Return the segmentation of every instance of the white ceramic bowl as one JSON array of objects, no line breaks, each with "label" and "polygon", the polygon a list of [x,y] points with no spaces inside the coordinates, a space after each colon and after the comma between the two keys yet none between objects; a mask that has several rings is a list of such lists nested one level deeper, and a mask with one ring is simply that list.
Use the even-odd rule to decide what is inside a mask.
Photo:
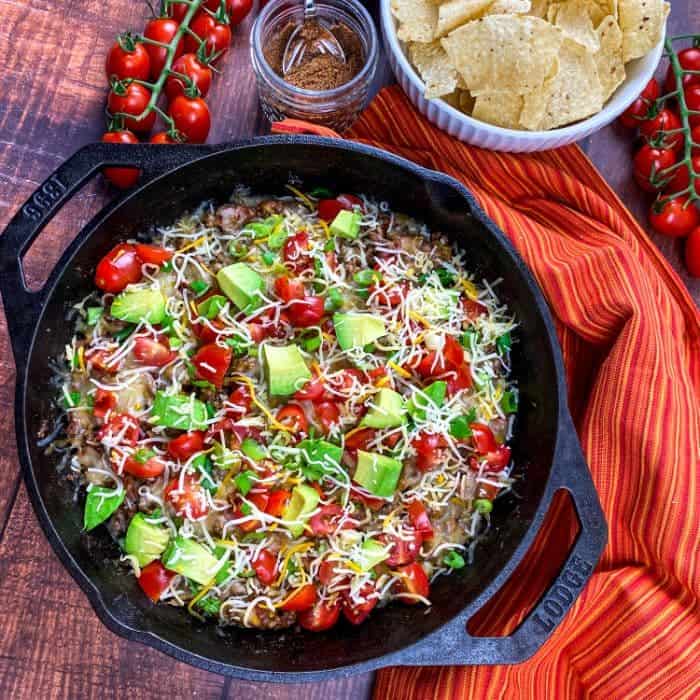
[{"label": "white ceramic bowl", "polygon": [[461,140],[487,149],[514,152],[528,152],[552,149],[580,140],[610,123],[620,115],[639,94],[654,74],[663,52],[663,36],[656,47],[645,56],[630,62],[625,67],[627,77],[605,104],[600,112],[584,120],[561,128],[545,131],[524,131],[503,128],[477,120],[459,111],[440,99],[425,100],[424,95],[424,84],[409,61],[396,34],[396,22],[390,10],[390,0],[381,0],[381,26],[385,49],[391,66],[398,82],[416,107],[428,120],[449,134]]}]

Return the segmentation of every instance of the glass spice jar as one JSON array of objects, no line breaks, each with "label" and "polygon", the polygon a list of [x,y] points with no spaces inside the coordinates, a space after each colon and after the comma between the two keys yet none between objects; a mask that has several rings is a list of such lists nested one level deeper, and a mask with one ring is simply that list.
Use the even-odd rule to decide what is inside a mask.
[{"label": "glass spice jar", "polygon": [[347,82],[331,89],[320,90],[304,89],[291,84],[275,71],[267,59],[266,52],[274,39],[278,40],[286,25],[303,23],[304,14],[303,3],[270,2],[262,9],[253,26],[251,37],[251,54],[262,110],[268,120],[277,121],[286,118],[300,119],[325,126],[340,132],[348,128],[358,117],[365,105],[376,70],[378,57],[378,39],[373,20],[363,5],[354,0],[320,0],[316,5],[319,19],[329,25],[344,25],[355,34],[362,53],[362,66],[358,73]]}]

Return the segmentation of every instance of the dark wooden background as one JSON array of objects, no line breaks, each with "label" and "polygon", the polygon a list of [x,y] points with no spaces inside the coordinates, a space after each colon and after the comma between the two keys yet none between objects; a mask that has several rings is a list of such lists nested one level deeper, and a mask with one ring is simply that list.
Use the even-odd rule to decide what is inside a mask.
[{"label": "dark wooden background", "polygon": [[[18,475],[12,410],[14,373],[4,316],[0,316],[0,563],[0,699],[12,699],[155,698],[256,698],[361,699],[371,695],[372,675],[306,686],[282,686],[234,681],[188,667],[150,649],[121,640],[102,626],[82,594],[56,559],[39,528]],[[98,139],[104,128],[105,54],[116,33],[130,28],[139,31],[149,10],[144,3],[122,0],[0,0],[0,231],[40,182],[79,146]],[[222,63],[223,74],[215,83],[209,100],[214,118],[210,142],[227,141],[267,132],[267,126],[259,111],[248,51],[249,19],[235,31],[234,46]],[[100,180],[87,185],[45,231],[26,257],[28,277],[38,287],[70,239],[112,194]],[[580,144],[633,212],[644,223],[648,203],[630,178],[631,137],[612,125]],[[694,0],[674,0],[669,25],[670,33],[700,32],[700,4]],[[681,269],[681,243],[652,236],[688,285],[696,301],[700,301],[700,280],[690,280]],[[378,85],[392,80],[387,65],[382,61]]]}]

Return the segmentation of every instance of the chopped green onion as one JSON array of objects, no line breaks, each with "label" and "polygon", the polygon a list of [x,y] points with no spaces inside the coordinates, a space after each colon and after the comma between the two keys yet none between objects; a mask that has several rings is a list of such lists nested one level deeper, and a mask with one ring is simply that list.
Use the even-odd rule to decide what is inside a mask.
[{"label": "chopped green onion", "polygon": [[335,250],[335,244],[334,239],[331,238],[325,243],[323,248],[324,252],[334,252]]},{"label": "chopped green onion", "polygon": [[437,275],[440,280],[441,284],[445,287],[449,287],[454,286],[456,279],[455,275],[445,267],[442,267],[437,270]]},{"label": "chopped green onion", "polygon": [[87,307],[87,317],[86,321],[88,325],[93,326],[97,324],[103,313],[103,307]]},{"label": "chopped green onion", "polygon": [[244,256],[247,252],[248,248],[244,244],[234,241],[229,242],[228,250],[229,254],[234,258],[239,258]]},{"label": "chopped green onion", "polygon": [[[199,388],[208,389],[214,389],[216,388],[213,384],[206,380],[194,380],[190,383],[195,386]],[[213,417],[213,414],[208,417]]]},{"label": "chopped green onion", "polygon": [[171,336],[169,339],[169,344],[171,349],[176,349],[182,346],[183,345],[183,341],[177,336]]},{"label": "chopped green onion", "polygon": [[268,224],[264,222],[252,222],[247,224],[245,228],[251,230],[254,234],[256,239],[265,238],[269,236],[272,232],[273,226]]},{"label": "chopped green onion", "polygon": [[255,461],[259,461],[265,458],[267,453],[257,441],[247,436],[242,442],[241,449],[244,455]]},{"label": "chopped green onion", "polygon": [[467,330],[462,334],[460,341],[462,346],[470,350],[476,342],[477,336],[476,331],[472,330]]},{"label": "chopped green onion", "polygon": [[289,235],[285,228],[281,224],[281,223],[277,224],[267,240],[267,246],[272,250],[278,250],[283,247]]},{"label": "chopped green onion", "polygon": [[250,343],[244,338],[240,336],[233,336],[226,339],[226,344],[231,347],[234,351],[236,355],[240,356],[245,354],[250,346]]},{"label": "chopped green onion", "polygon": [[221,602],[218,598],[211,596],[205,596],[205,597],[197,601],[196,606],[198,608],[206,615],[214,616],[218,614],[221,606]]},{"label": "chopped green onion", "polygon": [[171,261],[169,260],[168,260],[161,266],[161,270],[164,272],[170,272],[173,270],[173,266]]},{"label": "chopped green onion", "polygon": [[474,507],[479,513],[486,514],[490,513],[492,511],[493,507],[492,501],[485,499],[476,499],[474,502]]},{"label": "chopped green onion", "polygon": [[333,198],[333,193],[327,188],[320,186],[310,191],[309,194],[312,197],[318,199],[329,199]]},{"label": "chopped green onion", "polygon": [[500,403],[502,410],[506,413],[516,413],[518,406],[518,397],[516,392],[512,391],[505,391]]},{"label": "chopped green onion", "polygon": [[[205,405],[205,408],[209,419],[213,418],[216,414],[216,410],[214,406],[210,403],[208,401]],[[210,384],[211,387],[214,388],[213,385]]]},{"label": "chopped green onion", "polygon": [[464,439],[469,437],[473,434],[470,425],[472,423],[476,421],[476,409],[472,409],[465,415],[459,416],[451,421],[449,430],[451,435],[457,439]]},{"label": "chopped green onion", "polygon": [[138,450],[134,454],[134,459],[141,464],[145,464],[151,458],[156,456],[156,452],[151,449],[143,448]]},{"label": "chopped green onion", "polygon": [[118,340],[120,343],[127,339],[134,331],[136,327],[135,325],[130,325],[118,331],[117,331],[112,334],[114,338]]},{"label": "chopped green onion", "polygon": [[321,334],[318,330],[314,329],[313,330],[304,334],[301,339],[302,348],[307,352],[312,352],[316,350],[321,346],[322,340]]},{"label": "chopped green onion", "polygon": [[190,289],[194,292],[196,296],[200,296],[204,293],[209,289],[209,285],[201,279],[196,279],[198,280],[193,280],[190,284]]},{"label": "chopped green onion", "polygon": [[277,257],[273,252],[269,251],[264,251],[262,254],[262,259],[265,264],[269,266],[273,265]]},{"label": "chopped green onion", "polygon": [[342,308],[343,304],[343,298],[341,292],[335,288],[331,288],[328,292],[324,305],[324,310],[329,311],[334,311]]},{"label": "chopped green onion", "polygon": [[240,506],[240,510],[243,515],[246,516],[251,514],[252,510],[251,506],[247,503],[242,503]]},{"label": "chopped green onion", "polygon": [[63,408],[73,408],[79,405],[81,400],[81,396],[80,392],[76,391],[70,391],[66,396],[65,391],[62,399],[62,404]]},{"label": "chopped green onion", "polygon": [[244,496],[250,491],[253,485],[253,478],[257,475],[252,470],[245,470],[237,475],[234,479],[234,482],[239,492]]},{"label": "chopped green onion", "polygon": [[454,550],[449,550],[446,554],[443,559],[443,563],[450,568],[455,569],[459,569],[463,568],[466,564],[464,559],[458,551]]},{"label": "chopped green onion", "polygon": [[507,332],[502,335],[498,337],[496,341],[496,345],[498,349],[501,353],[505,353],[511,349],[512,341],[511,337],[510,332]]},{"label": "chopped green onion", "polygon": [[353,277],[354,281],[361,287],[367,287],[381,280],[381,275],[378,271],[369,269],[361,270],[355,273]]},{"label": "chopped green onion", "polygon": [[211,493],[215,493],[218,489],[218,486],[214,480],[212,475],[213,469],[213,463],[207,454],[200,454],[192,460],[191,465],[197,469],[201,473],[202,477],[200,481],[201,485]]},{"label": "chopped green onion", "polygon": [[213,295],[201,303],[197,307],[199,314],[211,320],[217,317],[220,312],[228,302],[227,298],[221,295]]}]

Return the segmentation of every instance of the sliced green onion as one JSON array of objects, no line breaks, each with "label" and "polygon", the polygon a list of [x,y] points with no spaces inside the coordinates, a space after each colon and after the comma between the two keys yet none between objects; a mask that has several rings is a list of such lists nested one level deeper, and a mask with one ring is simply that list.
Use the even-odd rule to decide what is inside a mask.
[{"label": "sliced green onion", "polygon": [[240,506],[240,510],[243,515],[246,516],[251,514],[252,510],[251,506],[247,503],[242,503]]},{"label": "sliced green onion", "polygon": [[454,550],[449,550],[446,554],[443,559],[443,563],[450,568],[455,569],[460,569],[464,567],[466,563],[462,555],[458,551]]},{"label": "sliced green onion", "polygon": [[461,345],[467,349],[471,350],[476,341],[477,335],[476,331],[472,330],[468,330],[463,333],[460,340]]},{"label": "sliced green onion", "polygon": [[325,243],[323,248],[324,252],[335,252],[335,243],[334,239],[331,238]]},{"label": "sliced green onion", "polygon": [[333,193],[327,188],[320,186],[315,188],[308,193],[312,197],[319,199],[329,199],[333,198]]},{"label": "sliced green onion", "polygon": [[86,321],[88,325],[93,326],[97,324],[103,313],[103,307],[87,307],[87,317]]},{"label": "sliced green onion", "polygon": [[190,284],[190,289],[194,292],[196,296],[200,296],[209,289],[209,285],[201,279],[196,279],[198,280],[193,280]]},{"label": "sliced green onion", "polygon": [[119,341],[120,343],[127,339],[134,331],[136,327],[135,325],[128,325],[128,326],[120,330],[113,333],[113,337]]},{"label": "sliced green onion", "polygon": [[506,413],[516,413],[518,406],[518,397],[516,392],[512,391],[505,391],[500,403],[502,410]]},{"label": "sliced green onion", "polygon": [[493,508],[493,502],[487,499],[476,499],[474,502],[474,507],[478,512],[483,514],[487,514],[491,512]]},{"label": "sliced green onion", "polygon": [[264,263],[269,266],[273,265],[277,257],[273,252],[269,251],[264,251],[261,256]]},{"label": "sliced green onion", "polygon": [[171,336],[169,339],[169,344],[171,349],[176,349],[183,346],[183,341],[177,336]]},{"label": "sliced green onion", "polygon": [[381,274],[375,270],[367,269],[356,272],[353,277],[354,281],[361,287],[368,287],[381,279]]},{"label": "sliced green onion", "polygon": [[322,341],[322,337],[319,331],[315,329],[304,334],[301,339],[302,348],[307,352],[312,352],[318,349],[321,345]]},{"label": "sliced green onion", "polygon": [[227,298],[221,295],[213,295],[197,306],[199,314],[211,320],[217,317],[228,301]]},{"label": "sliced green onion", "polygon": [[283,247],[289,235],[285,228],[278,224],[270,235],[267,241],[267,246],[272,250],[278,250]]},{"label": "sliced green onion", "polygon": [[511,349],[512,341],[511,337],[510,332],[507,332],[502,335],[498,337],[496,341],[496,345],[498,349],[501,353],[505,353]]},{"label": "sliced green onion", "polygon": [[137,450],[134,454],[134,459],[141,464],[145,464],[151,458],[156,456],[155,451],[145,448]]},{"label": "sliced green onion", "polygon": [[173,270],[173,266],[171,261],[169,260],[168,260],[161,266],[161,270],[164,272],[170,272]]},{"label": "sliced green onion", "polygon": [[81,393],[77,391],[71,391],[66,396],[65,391],[62,400],[62,404],[63,408],[73,408],[80,405],[81,397]]},{"label": "sliced green onion", "polygon": [[242,441],[241,450],[244,455],[255,461],[263,460],[266,456],[266,452],[260,444],[252,438],[247,437]]},{"label": "sliced green onion", "polygon": [[343,304],[343,298],[341,292],[335,288],[331,288],[328,292],[324,305],[324,309],[327,311],[334,311],[342,308]]},{"label": "sliced green onion", "polygon": [[229,242],[228,250],[229,254],[234,258],[239,258],[243,256],[247,253],[248,248],[244,244],[234,241]]}]

